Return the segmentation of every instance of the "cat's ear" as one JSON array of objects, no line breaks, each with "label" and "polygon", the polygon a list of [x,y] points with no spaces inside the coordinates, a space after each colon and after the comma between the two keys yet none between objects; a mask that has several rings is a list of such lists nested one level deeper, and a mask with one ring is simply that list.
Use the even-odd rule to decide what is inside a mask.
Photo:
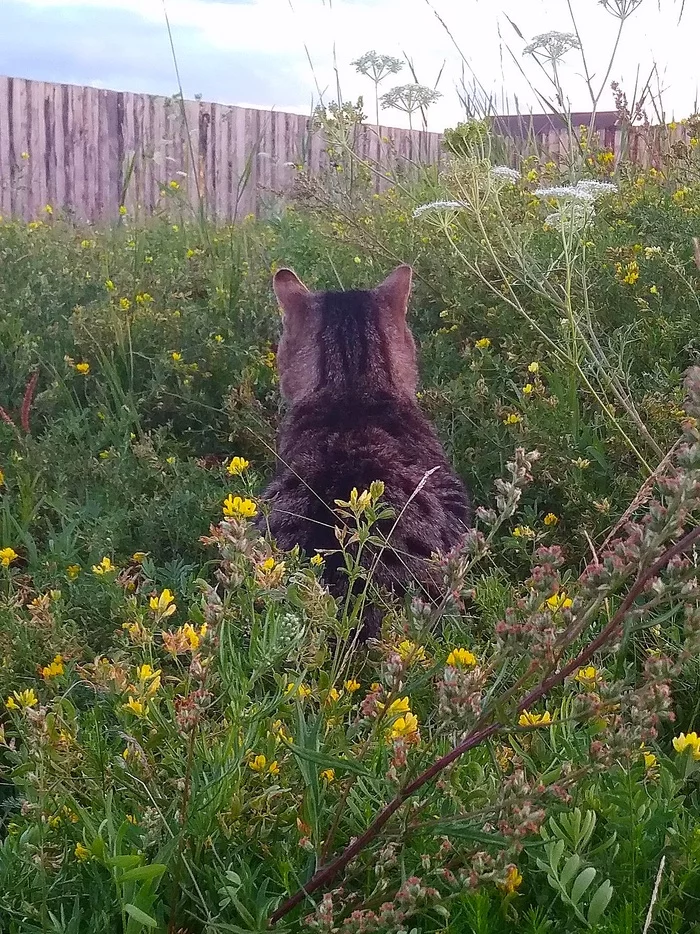
[{"label": "cat's ear", "polygon": [[394,269],[382,283],[375,288],[375,293],[390,309],[395,316],[406,317],[411,288],[413,271],[409,265],[402,265]]},{"label": "cat's ear", "polygon": [[277,271],[273,278],[273,288],[280,307],[285,315],[292,316],[302,314],[307,310],[311,293],[291,269],[283,268]]}]

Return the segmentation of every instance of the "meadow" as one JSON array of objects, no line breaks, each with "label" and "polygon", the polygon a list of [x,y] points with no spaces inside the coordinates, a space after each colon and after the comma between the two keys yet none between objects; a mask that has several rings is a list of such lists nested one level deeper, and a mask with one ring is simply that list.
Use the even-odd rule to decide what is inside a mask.
[{"label": "meadow", "polygon": [[[584,135],[570,164],[535,155],[508,168],[485,123],[467,124],[448,134],[446,162],[373,194],[369,167],[339,146],[333,170],[321,179],[300,178],[291,203],[224,229],[190,214],[166,178],[159,216],[138,223],[125,212],[111,229],[80,228],[48,206],[41,220],[0,222],[0,859],[0,930],[9,934],[268,931],[343,932],[690,932],[700,930],[700,738],[700,599],[694,547],[700,503],[700,377],[700,301],[692,238],[700,234],[700,146],[691,120],[686,143],[670,146],[654,169],[621,160]],[[324,555],[281,554],[252,528],[257,496],[274,468],[275,433],[282,412],[274,359],[280,324],[270,279],[278,266],[291,266],[312,289],[372,286],[400,261],[416,271],[409,318],[421,352],[420,400],[478,506],[476,524],[459,553],[437,559],[446,585],[437,605],[418,591],[402,603],[377,592],[355,559],[367,543],[387,547],[381,481],[331,506],[350,579],[364,581],[358,597],[336,604],[323,586]],[[366,599],[385,608],[382,639],[358,646],[352,633]]]}]

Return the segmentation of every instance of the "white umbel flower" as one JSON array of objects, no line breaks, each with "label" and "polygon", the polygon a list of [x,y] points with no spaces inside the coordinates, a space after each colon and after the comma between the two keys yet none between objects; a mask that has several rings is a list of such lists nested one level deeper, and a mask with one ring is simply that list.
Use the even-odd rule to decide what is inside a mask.
[{"label": "white umbel flower", "polygon": [[413,211],[413,217],[416,218],[426,213],[433,213],[446,212],[452,210],[458,210],[466,208],[470,206],[464,201],[450,201],[445,200],[441,201],[437,201],[425,204],[418,207]]},{"label": "white umbel flower", "polygon": [[519,171],[507,166],[493,166],[490,170],[491,175],[496,178],[510,181],[517,184],[521,177]]}]

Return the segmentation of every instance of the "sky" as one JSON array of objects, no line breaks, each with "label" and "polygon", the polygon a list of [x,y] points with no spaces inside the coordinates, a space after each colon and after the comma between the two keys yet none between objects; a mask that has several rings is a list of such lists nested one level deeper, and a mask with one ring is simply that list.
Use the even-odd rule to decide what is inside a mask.
[{"label": "sky", "polygon": [[[463,80],[470,84],[476,75],[481,88],[498,99],[500,112],[543,112],[534,90],[550,92],[547,76],[522,49],[534,36],[551,30],[572,31],[569,4],[573,10],[596,88],[605,83],[599,109],[613,109],[609,81],[618,80],[631,99],[637,82],[644,84],[655,62],[654,90],[660,90],[666,119],[680,118],[693,111],[700,83],[696,38],[700,33],[700,1],[688,0],[679,26],[682,0],[644,0],[627,21],[609,78],[604,80],[619,23],[599,0],[0,0],[0,74],[170,96],[179,89],[164,15],[167,10],[185,97],[293,112],[308,113],[315,102],[338,99],[337,87],[346,101],[364,95],[364,113],[374,117],[373,83],[356,73],[351,62],[369,49],[411,60],[420,83],[437,87],[442,96],[429,112],[429,129],[440,130],[465,118],[458,91]],[[579,53],[570,50],[563,61],[562,80],[573,110],[591,110]],[[380,86],[381,92],[413,80],[407,67]],[[380,120],[387,125],[406,126],[404,114],[384,110]],[[633,0],[605,0],[612,5]]]}]

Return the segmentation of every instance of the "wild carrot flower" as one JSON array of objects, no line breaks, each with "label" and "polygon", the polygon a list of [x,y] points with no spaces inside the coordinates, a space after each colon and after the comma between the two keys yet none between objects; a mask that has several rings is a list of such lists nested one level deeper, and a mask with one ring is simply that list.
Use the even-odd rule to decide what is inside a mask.
[{"label": "wild carrot flower", "polygon": [[251,518],[255,516],[257,512],[257,506],[252,500],[229,494],[225,500],[223,506],[223,514],[227,517],[234,517]]},{"label": "wild carrot flower", "polygon": [[60,654],[55,656],[52,662],[40,669],[41,676],[45,679],[59,676],[64,673],[63,657]]},{"label": "wild carrot flower", "polygon": [[513,183],[517,183],[520,179],[520,173],[516,170],[507,166],[494,166],[489,170],[492,177]]},{"label": "wild carrot flower", "polygon": [[446,662],[447,666],[454,668],[470,668],[476,666],[477,662],[477,657],[470,651],[464,648],[456,648],[451,651],[448,656]]},{"label": "wild carrot flower", "polygon": [[6,547],[0,550],[0,565],[4,567],[9,567],[19,556],[13,548],[9,547]]},{"label": "wild carrot flower", "polygon": [[36,706],[38,703],[38,698],[32,688],[21,691],[15,691],[5,700],[5,705],[8,710],[24,709]]},{"label": "wild carrot flower", "polygon": [[544,713],[540,714],[524,710],[520,715],[518,721],[518,725],[522,727],[546,727],[552,725],[552,718],[549,711],[544,711]]},{"label": "wild carrot flower", "polygon": [[242,457],[238,456],[234,456],[227,466],[228,475],[235,476],[241,475],[250,465],[249,461]]},{"label": "wild carrot flower", "polygon": [[453,201],[441,200],[425,204],[418,207],[413,211],[413,217],[417,218],[426,213],[439,213],[467,208],[470,206],[466,201]]},{"label": "wild carrot flower", "polygon": [[691,757],[695,760],[700,760],[700,738],[697,733],[693,731],[687,734],[683,732],[673,739],[673,746],[677,753],[682,753],[689,749]]},{"label": "wild carrot flower", "polygon": [[116,571],[117,569],[108,556],[104,556],[101,560],[99,564],[92,566],[92,572],[97,575],[104,575]]}]

